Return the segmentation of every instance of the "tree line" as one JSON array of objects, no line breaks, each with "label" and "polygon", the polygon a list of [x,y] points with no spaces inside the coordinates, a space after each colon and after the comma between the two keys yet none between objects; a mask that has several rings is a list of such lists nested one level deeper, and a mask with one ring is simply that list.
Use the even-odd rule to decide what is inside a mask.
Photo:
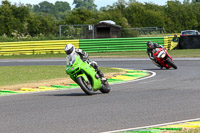
[{"label": "tree line", "polygon": [[44,1],[36,5],[26,4],[12,4],[7,0],[2,0],[0,7],[0,36],[4,36],[11,37],[18,35],[25,36],[30,36],[32,37],[41,35],[46,36],[52,35],[53,36],[58,36],[58,29],[59,25],[87,24],[96,24],[100,21],[105,20],[111,20],[115,22],[123,28],[151,27],[165,28],[167,33],[178,33],[182,30],[192,29],[199,30],[200,28],[200,3],[196,0],[185,0],[182,4],[179,0],[169,1],[164,5],[157,5],[153,3],[141,3],[134,0],[130,0],[127,2],[124,0],[120,0],[112,5],[111,5],[97,9],[97,5],[94,4],[94,0],[74,0],[73,4],[76,6],[72,9],[69,3],[67,2],[58,1],[54,4]]}]

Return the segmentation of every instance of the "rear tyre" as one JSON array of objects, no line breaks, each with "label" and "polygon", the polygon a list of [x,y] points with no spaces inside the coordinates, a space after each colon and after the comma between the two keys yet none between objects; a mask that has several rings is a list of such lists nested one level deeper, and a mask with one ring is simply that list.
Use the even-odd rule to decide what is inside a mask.
[{"label": "rear tyre", "polygon": [[177,67],[174,63],[169,57],[168,59],[167,62],[168,60],[168,65],[172,66],[174,69],[177,69]]},{"label": "rear tyre", "polygon": [[99,90],[103,93],[109,93],[111,89],[111,87],[108,82],[107,80],[103,83],[102,84],[102,88]]},{"label": "rear tyre", "polygon": [[92,95],[94,93],[91,82],[88,80],[88,82],[85,81],[83,77],[81,77],[81,76],[77,78],[77,82],[83,91],[88,95]]}]

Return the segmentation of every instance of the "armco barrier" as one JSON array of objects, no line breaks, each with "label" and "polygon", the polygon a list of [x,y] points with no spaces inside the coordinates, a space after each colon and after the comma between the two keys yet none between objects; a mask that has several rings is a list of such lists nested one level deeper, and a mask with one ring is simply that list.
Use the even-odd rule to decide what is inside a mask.
[{"label": "armco barrier", "polygon": [[144,37],[142,38],[118,38],[100,39],[86,39],[80,40],[80,44],[79,47],[85,51],[88,52],[103,52],[120,51],[133,51],[142,50],[146,50],[147,46],[146,48],[147,41],[152,41],[154,43],[158,43],[160,45],[164,45],[164,37]]},{"label": "armco barrier", "polygon": [[67,43],[71,43],[75,45],[76,48],[79,48],[79,40],[52,40],[50,41],[32,41],[14,42],[0,42],[0,55],[18,55],[23,54],[27,55],[34,54],[38,54],[57,53],[64,53],[64,48]]},{"label": "armco barrier", "polygon": [[0,56],[3,55],[18,55],[23,54],[27,55],[34,54],[42,54],[55,53],[53,54],[60,53],[64,53],[64,48],[67,43],[72,43],[76,48],[80,48],[87,52],[102,52],[123,51],[129,51],[146,50],[146,45],[147,41],[152,41],[153,43],[157,43],[160,45],[164,45],[167,49],[168,47],[168,40],[164,39],[164,37],[140,37],[138,38],[117,38],[97,39],[92,39],[72,40],[61,40],[41,41],[33,41],[13,42],[0,42]]}]

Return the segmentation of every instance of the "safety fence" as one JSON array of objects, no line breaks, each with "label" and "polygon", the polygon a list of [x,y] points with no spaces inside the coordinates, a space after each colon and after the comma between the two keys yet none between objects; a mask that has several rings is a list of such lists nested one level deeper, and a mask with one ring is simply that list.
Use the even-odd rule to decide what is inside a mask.
[{"label": "safety fence", "polygon": [[86,39],[80,40],[80,44],[79,47],[85,51],[88,52],[104,52],[121,51],[133,51],[142,50],[146,50],[146,45],[147,41],[151,41],[155,43],[157,43],[161,45],[164,45],[164,37],[145,37],[141,38],[120,38],[102,39]]},{"label": "safety fence", "polygon": [[39,54],[46,54],[51,53],[55,54],[60,53],[64,53],[64,48],[67,43],[72,43],[76,46],[74,47],[79,47],[79,40],[53,40],[49,41],[32,41],[14,42],[1,42],[0,45],[0,55],[19,55],[26,54],[24,55]]},{"label": "safety fence", "polygon": [[51,53],[55,54],[60,53],[64,53],[64,48],[67,43],[72,43],[76,48],[80,48],[87,52],[102,52],[123,51],[129,51],[146,50],[146,45],[147,41],[152,41],[153,43],[157,43],[160,45],[164,45],[167,49],[168,47],[168,40],[164,37],[141,37],[137,38],[117,38],[97,39],[91,39],[71,40],[61,40],[41,41],[33,41],[13,42],[1,42],[0,45],[0,55],[21,55],[26,54],[24,55],[39,54],[47,54]]}]

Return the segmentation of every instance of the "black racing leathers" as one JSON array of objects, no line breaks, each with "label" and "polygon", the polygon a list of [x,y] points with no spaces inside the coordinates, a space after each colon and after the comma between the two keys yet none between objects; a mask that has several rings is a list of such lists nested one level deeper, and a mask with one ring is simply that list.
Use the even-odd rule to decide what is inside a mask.
[{"label": "black racing leathers", "polygon": [[153,48],[147,48],[147,53],[150,59],[160,67],[161,67],[160,62],[159,64],[153,56],[153,52],[152,54],[153,49],[158,48],[165,48],[161,45],[156,44],[158,43],[153,43]]},{"label": "black racing leathers", "polygon": [[75,49],[75,51],[78,55],[79,53],[79,55],[83,61],[87,61],[87,63],[91,65],[95,70],[96,72],[97,70],[97,72],[101,79],[102,78],[104,77],[104,75],[99,68],[97,64],[97,62],[89,60],[88,55],[89,57],[88,53],[83,51],[84,50],[79,49]]},{"label": "black racing leathers", "polygon": [[87,61],[88,59],[88,53],[85,52],[80,49],[75,49],[75,52],[80,56],[83,61]]}]

